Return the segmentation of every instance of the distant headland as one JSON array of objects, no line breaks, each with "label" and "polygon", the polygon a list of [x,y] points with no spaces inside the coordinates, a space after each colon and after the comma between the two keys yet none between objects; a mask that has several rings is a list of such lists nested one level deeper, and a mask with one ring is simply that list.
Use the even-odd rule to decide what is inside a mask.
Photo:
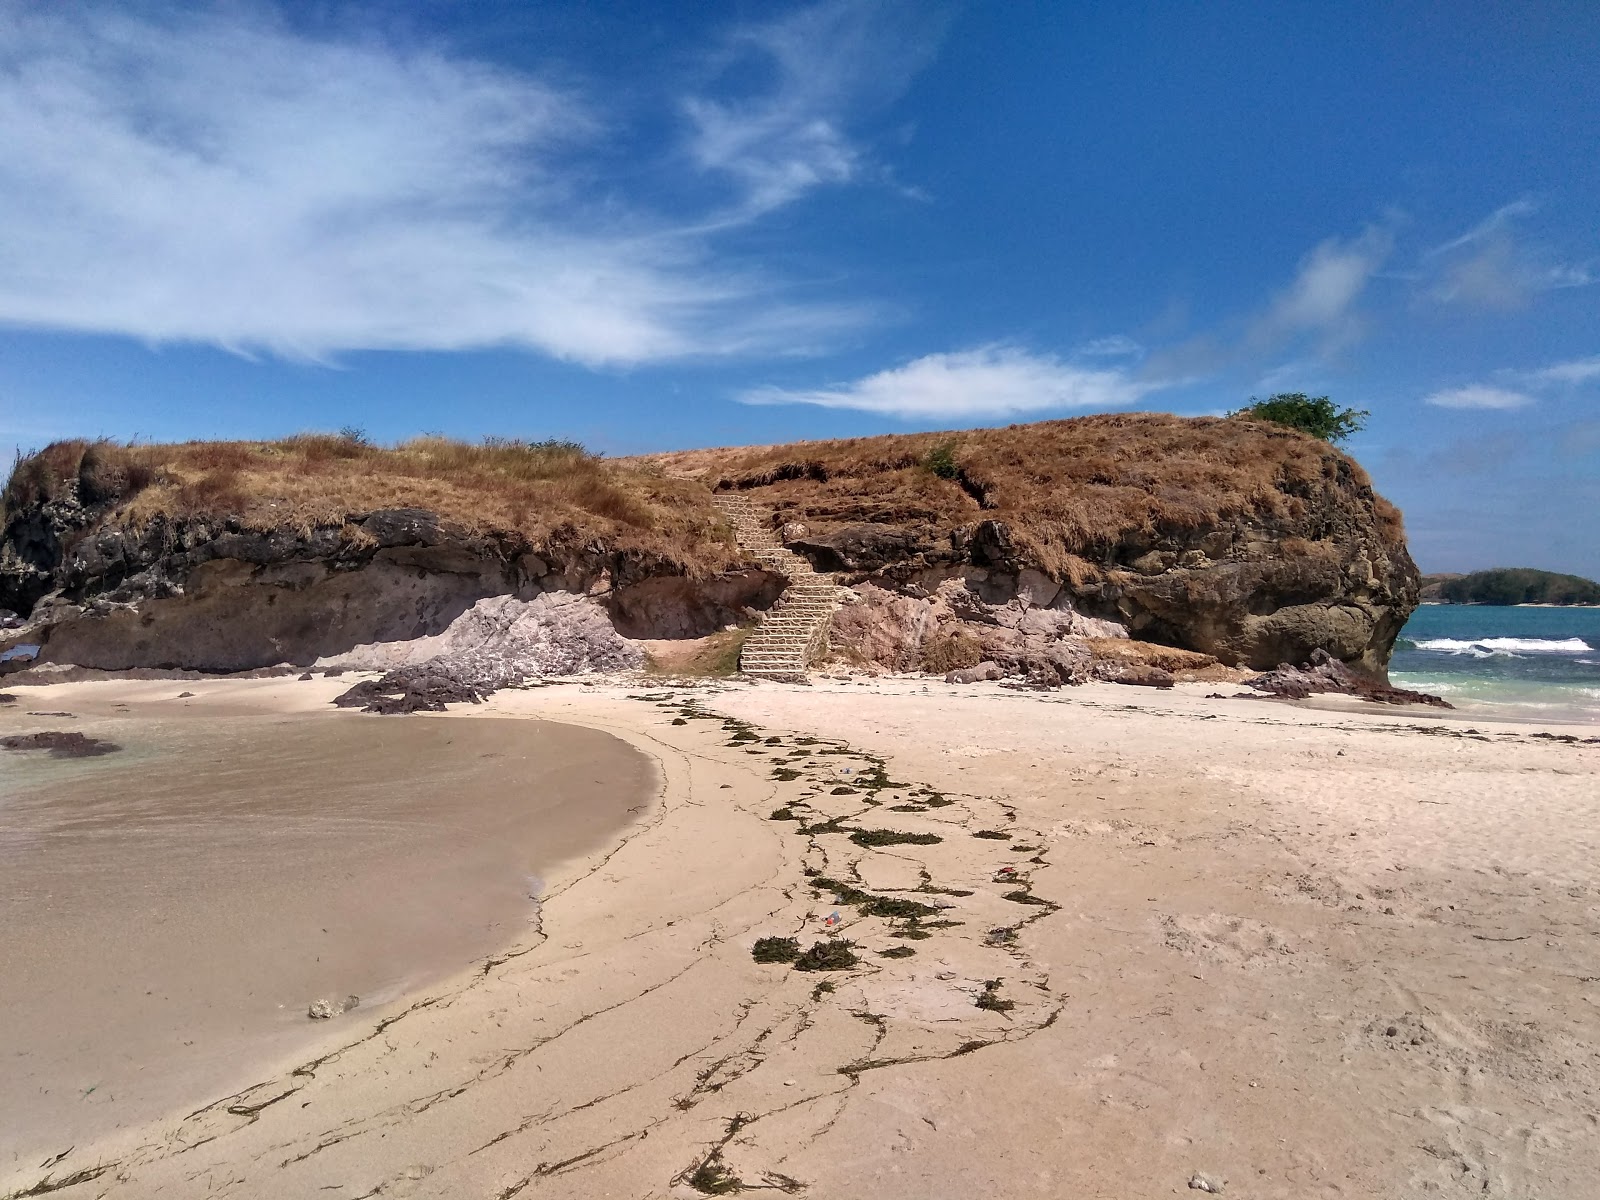
[{"label": "distant headland", "polygon": [[1465,574],[1429,574],[1422,577],[1421,603],[1478,604],[1500,606],[1526,604],[1565,606],[1600,605],[1600,583],[1578,576],[1551,572],[1530,568],[1498,568]]}]

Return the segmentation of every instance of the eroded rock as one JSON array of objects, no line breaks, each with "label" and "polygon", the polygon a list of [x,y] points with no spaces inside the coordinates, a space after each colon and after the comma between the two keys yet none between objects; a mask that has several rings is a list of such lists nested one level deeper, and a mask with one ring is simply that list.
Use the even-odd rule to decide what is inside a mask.
[{"label": "eroded rock", "polygon": [[1304,665],[1297,667],[1286,663],[1272,670],[1245,680],[1245,686],[1283,698],[1302,699],[1314,694],[1343,694],[1377,702],[1395,704],[1420,704],[1449,709],[1454,707],[1439,696],[1396,687],[1355,672],[1325,651],[1315,650]]}]

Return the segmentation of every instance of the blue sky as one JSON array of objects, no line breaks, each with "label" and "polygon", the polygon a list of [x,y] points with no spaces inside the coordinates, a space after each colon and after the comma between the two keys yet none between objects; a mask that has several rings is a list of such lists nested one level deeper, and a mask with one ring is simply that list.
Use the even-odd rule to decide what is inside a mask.
[{"label": "blue sky", "polygon": [[1514,564],[1600,574],[1600,7],[1592,3],[1327,5],[1304,3],[480,3],[41,6],[0,0],[0,453],[70,435],[157,439],[256,437],[355,424],[382,441],[422,432],[574,437],[606,453],[990,424],[1121,408],[1214,414],[1277,390],[1324,393],[1373,415],[1350,448],[1406,513],[1414,554],[1426,571]]}]

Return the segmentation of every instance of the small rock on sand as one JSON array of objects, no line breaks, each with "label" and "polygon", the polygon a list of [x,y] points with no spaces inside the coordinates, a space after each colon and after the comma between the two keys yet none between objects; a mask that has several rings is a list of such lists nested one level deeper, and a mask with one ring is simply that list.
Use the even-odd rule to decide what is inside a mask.
[{"label": "small rock on sand", "polygon": [[1222,1181],[1216,1180],[1200,1172],[1196,1172],[1191,1175],[1187,1185],[1189,1189],[1214,1194],[1222,1194],[1224,1190],[1224,1185]]},{"label": "small rock on sand", "polygon": [[336,1003],[323,998],[319,998],[310,1004],[307,1011],[307,1019],[320,1020],[329,1019],[334,1016],[353,1010],[359,1005],[359,996],[349,995],[342,1002]]}]

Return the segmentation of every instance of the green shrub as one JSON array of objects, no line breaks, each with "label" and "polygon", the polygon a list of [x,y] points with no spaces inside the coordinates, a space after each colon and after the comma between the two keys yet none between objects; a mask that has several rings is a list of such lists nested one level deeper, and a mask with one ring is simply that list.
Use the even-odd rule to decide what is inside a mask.
[{"label": "green shrub", "polygon": [[1253,398],[1249,404],[1231,413],[1228,417],[1239,417],[1265,421],[1293,428],[1328,442],[1336,444],[1362,429],[1371,413],[1365,410],[1338,409],[1328,396],[1312,398],[1303,393],[1277,393],[1263,401]]},{"label": "green shrub", "polygon": [[924,465],[935,475],[944,479],[955,479],[961,471],[955,457],[955,442],[947,441],[936,446],[925,456]]}]

